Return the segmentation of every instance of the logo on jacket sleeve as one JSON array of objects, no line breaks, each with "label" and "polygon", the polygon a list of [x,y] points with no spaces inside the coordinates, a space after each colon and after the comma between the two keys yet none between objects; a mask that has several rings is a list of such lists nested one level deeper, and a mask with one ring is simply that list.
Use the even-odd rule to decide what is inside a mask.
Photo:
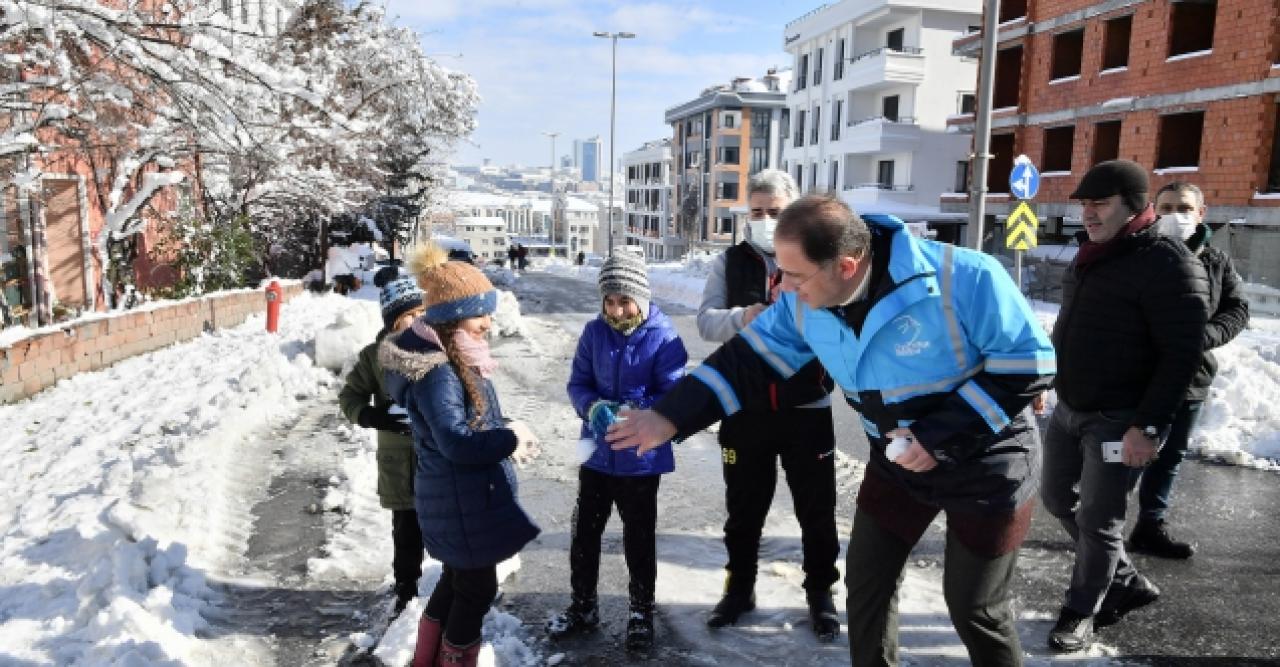
[{"label": "logo on jacket sleeve", "polygon": [[893,320],[893,325],[903,341],[893,345],[896,356],[915,356],[927,349],[931,343],[927,340],[920,340],[923,330],[922,324],[917,320],[909,315],[903,315]]}]

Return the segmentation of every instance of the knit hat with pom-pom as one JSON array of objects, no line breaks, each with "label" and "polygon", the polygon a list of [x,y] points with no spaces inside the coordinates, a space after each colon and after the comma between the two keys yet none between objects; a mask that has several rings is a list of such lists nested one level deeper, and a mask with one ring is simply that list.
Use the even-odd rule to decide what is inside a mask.
[{"label": "knit hat with pom-pom", "polygon": [[419,285],[426,293],[424,304],[427,308],[423,319],[432,324],[439,324],[493,313],[497,304],[497,293],[490,281],[479,269],[469,263],[458,261],[449,261],[447,251],[434,243],[427,243],[417,247],[410,257],[409,266]]}]

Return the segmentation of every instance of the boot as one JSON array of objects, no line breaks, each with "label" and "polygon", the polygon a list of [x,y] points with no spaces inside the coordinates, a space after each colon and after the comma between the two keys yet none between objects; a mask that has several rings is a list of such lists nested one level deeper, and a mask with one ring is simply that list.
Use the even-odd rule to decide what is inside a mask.
[{"label": "boot", "polygon": [[1120,586],[1113,584],[1108,590],[1095,619],[1095,626],[1100,628],[1109,626],[1119,622],[1127,613],[1155,602],[1160,596],[1160,589],[1142,575],[1136,575],[1128,585]]},{"label": "boot", "polygon": [[841,627],[837,610],[833,602],[830,590],[810,591],[806,594],[812,628],[820,641],[825,642],[833,642],[840,633]]},{"label": "boot", "polygon": [[433,667],[436,662],[436,657],[440,648],[443,629],[441,623],[423,613],[420,619],[417,632],[417,639],[412,662],[412,667]]},{"label": "boot", "polygon": [[1048,643],[1051,649],[1058,652],[1071,652],[1083,650],[1088,647],[1091,641],[1093,632],[1093,617],[1076,612],[1066,607],[1062,607],[1058,620],[1048,636]]},{"label": "boot", "polygon": [[478,657],[481,647],[481,640],[477,639],[467,647],[458,647],[453,645],[447,639],[442,641],[434,667],[473,667],[477,665]]},{"label": "boot", "polygon": [[593,631],[598,628],[599,622],[598,608],[596,598],[575,598],[566,611],[556,615],[547,622],[546,631],[551,640],[556,640]]},{"label": "boot", "polygon": [[1189,543],[1177,541],[1168,533],[1165,522],[1160,519],[1139,519],[1135,526],[1128,543],[1129,551],[1143,553],[1158,557],[1172,559],[1186,559],[1192,557],[1195,548]]},{"label": "boot", "polygon": [[754,580],[746,581],[736,579],[730,572],[726,575],[724,592],[723,596],[710,613],[706,622],[707,626],[714,629],[736,624],[741,615],[755,609]]},{"label": "boot", "polygon": [[625,645],[626,650],[634,652],[643,652],[648,651],[652,648],[654,640],[653,608],[652,604],[638,606],[633,604],[631,608],[630,615],[627,623]]}]

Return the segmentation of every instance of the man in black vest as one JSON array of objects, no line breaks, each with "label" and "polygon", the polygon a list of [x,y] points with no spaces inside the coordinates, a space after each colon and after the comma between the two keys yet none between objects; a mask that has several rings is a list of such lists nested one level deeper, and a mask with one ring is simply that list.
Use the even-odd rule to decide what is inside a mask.
[{"label": "man in black vest", "polygon": [[[820,639],[831,642],[840,632],[840,621],[831,597],[831,586],[840,578],[835,563],[840,549],[835,524],[835,444],[829,395],[834,386],[816,360],[788,380],[771,388],[772,408],[767,411],[743,411],[724,420],[719,431],[728,516],[724,531],[728,557],[725,593],[706,621],[712,629],[732,624],[755,607],[754,590],[761,533],[776,488],[778,459],[786,475],[802,536],[804,584],[813,629]],[[732,338],[771,303],[779,281],[773,254],[772,236],[778,214],[799,195],[792,177],[779,170],[764,170],[752,177],[748,184],[749,219],[744,240],[717,257],[706,282],[697,320],[700,336],[705,340],[721,343]]]}]

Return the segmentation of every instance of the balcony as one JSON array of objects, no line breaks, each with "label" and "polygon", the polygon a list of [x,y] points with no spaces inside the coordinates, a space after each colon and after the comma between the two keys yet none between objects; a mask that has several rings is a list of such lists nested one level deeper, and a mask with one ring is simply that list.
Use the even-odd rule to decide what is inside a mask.
[{"label": "balcony", "polygon": [[902,151],[911,152],[917,147],[922,135],[921,129],[912,117],[899,117],[897,121],[891,121],[881,116],[852,121],[845,130],[839,147],[843,152],[858,154]]},{"label": "balcony", "polygon": [[843,200],[856,210],[870,210],[880,208],[915,204],[918,199],[912,185],[890,185],[878,183],[864,183],[846,187],[840,194]]},{"label": "balcony", "polygon": [[904,47],[898,50],[883,46],[851,57],[845,71],[844,80],[852,90],[871,90],[901,84],[919,84],[923,82],[925,73],[925,63],[923,50],[915,47]]}]

